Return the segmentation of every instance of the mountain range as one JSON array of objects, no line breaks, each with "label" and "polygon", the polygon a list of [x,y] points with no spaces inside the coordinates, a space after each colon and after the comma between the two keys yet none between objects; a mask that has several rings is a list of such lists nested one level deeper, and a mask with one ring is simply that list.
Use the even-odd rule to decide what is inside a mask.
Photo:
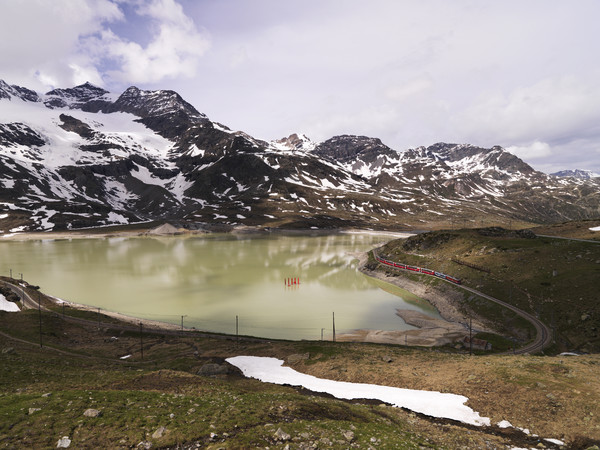
[{"label": "mountain range", "polygon": [[191,228],[241,225],[292,228],[362,228],[385,229],[428,228],[431,224],[476,226],[513,221],[543,223],[600,217],[600,177],[583,177],[571,172],[546,176],[499,146],[484,149],[473,145],[440,143],[398,152],[373,137],[341,135],[316,144],[301,133],[268,143],[209,119],[173,90],[144,91],[132,86],[118,96],[89,83],[66,89],[55,89],[44,94],[0,81],[0,233],[40,230],[61,230],[159,220],[173,221]]}]

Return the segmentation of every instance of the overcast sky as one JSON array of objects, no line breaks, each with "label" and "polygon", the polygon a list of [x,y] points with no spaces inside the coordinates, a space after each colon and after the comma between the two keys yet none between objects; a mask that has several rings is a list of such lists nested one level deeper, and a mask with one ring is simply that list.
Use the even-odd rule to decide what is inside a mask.
[{"label": "overcast sky", "polygon": [[118,93],[132,84],[144,89],[173,89],[212,119],[267,141],[301,131],[317,142],[339,134],[358,134],[381,138],[384,143],[397,150],[441,142],[467,143],[488,147],[501,144],[540,171],[581,168],[600,171],[600,1],[456,0],[130,0],[0,0],[0,79],[44,92],[54,87],[69,87],[88,81]]}]

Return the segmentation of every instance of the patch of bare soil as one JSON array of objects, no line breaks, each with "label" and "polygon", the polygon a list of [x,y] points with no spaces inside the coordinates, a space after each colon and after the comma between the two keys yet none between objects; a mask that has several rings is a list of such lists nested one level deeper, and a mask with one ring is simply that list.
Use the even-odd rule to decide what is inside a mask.
[{"label": "patch of bare soil", "polygon": [[418,327],[418,329],[405,330],[401,331],[369,330],[365,329],[355,330],[350,333],[340,334],[336,339],[340,341],[363,342],[430,347],[443,345],[462,340],[469,333],[462,324],[448,321],[443,319],[433,318],[421,312],[412,310],[399,310],[395,313],[404,320],[407,324]]}]

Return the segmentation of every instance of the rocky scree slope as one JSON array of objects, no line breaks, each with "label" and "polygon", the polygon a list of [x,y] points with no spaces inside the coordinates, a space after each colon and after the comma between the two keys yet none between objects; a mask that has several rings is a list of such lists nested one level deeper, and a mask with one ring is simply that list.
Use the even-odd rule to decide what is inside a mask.
[{"label": "rocky scree slope", "polygon": [[474,224],[513,220],[547,222],[600,216],[600,179],[556,178],[537,172],[518,158],[499,147],[485,149],[469,145],[441,144],[398,152],[384,145],[379,139],[360,136],[337,136],[318,144],[299,134],[268,143],[210,120],[172,90],[144,91],[132,86],[118,96],[88,83],[68,89],[56,89],[44,94],[0,81],[0,231],[5,233],[38,230],[55,230],[168,219],[192,226],[214,223],[311,228],[358,227],[396,229],[462,220]]}]

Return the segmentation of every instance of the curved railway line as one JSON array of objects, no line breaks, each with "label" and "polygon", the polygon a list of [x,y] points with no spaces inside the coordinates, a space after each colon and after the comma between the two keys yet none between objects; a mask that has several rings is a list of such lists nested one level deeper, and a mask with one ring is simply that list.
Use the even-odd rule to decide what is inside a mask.
[{"label": "curved railway line", "polygon": [[[500,305],[512,311],[532,324],[536,331],[536,336],[533,341],[528,343],[522,347],[510,352],[500,353],[503,354],[529,354],[541,352],[551,344],[553,339],[552,332],[550,328],[536,317],[520,309],[501,300],[469,287],[462,284],[460,280],[450,276],[436,273],[436,278],[452,285],[457,288],[465,290]],[[384,260],[378,256],[375,250],[373,250],[374,257],[378,262],[386,267],[401,271],[405,269],[396,264],[390,265],[390,261]],[[432,275],[427,271],[422,270],[414,272],[424,275]],[[438,275],[444,275],[444,278]]]}]

